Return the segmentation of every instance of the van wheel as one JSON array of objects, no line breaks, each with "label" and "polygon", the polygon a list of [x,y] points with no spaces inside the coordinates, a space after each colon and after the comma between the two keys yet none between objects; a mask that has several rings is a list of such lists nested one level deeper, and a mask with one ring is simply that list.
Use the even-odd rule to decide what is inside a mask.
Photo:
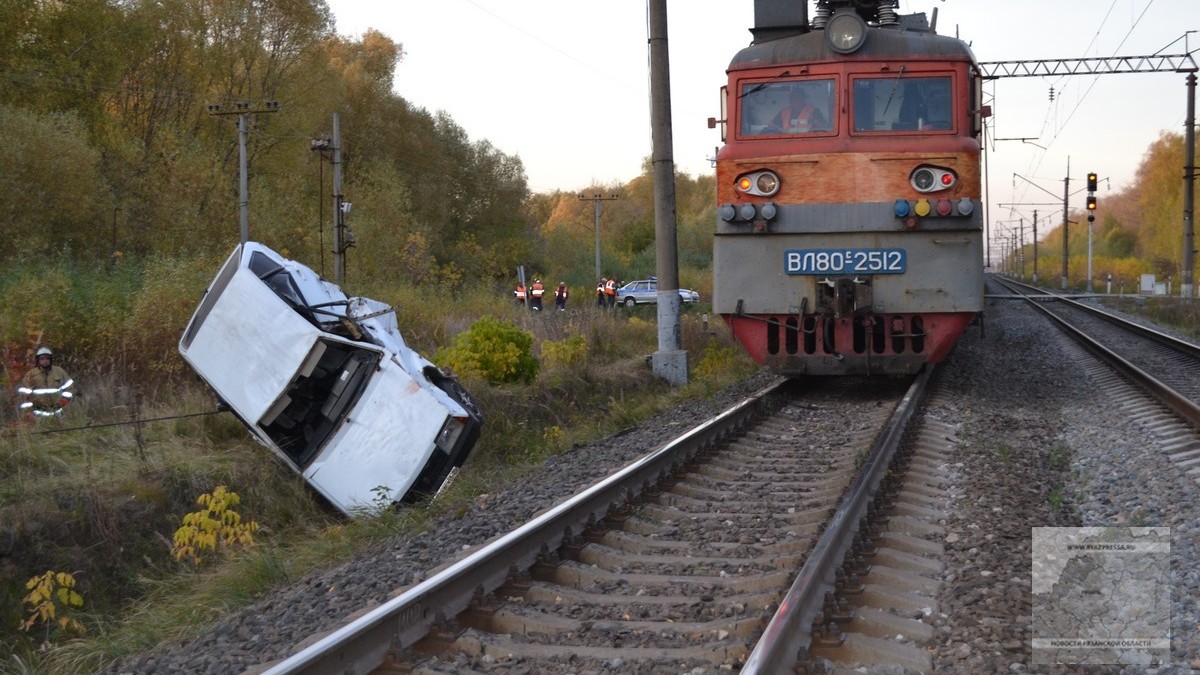
[{"label": "van wheel", "polygon": [[474,398],[461,385],[456,378],[447,375],[437,367],[427,366],[423,369],[425,376],[436,386],[441,389],[461,405],[471,417],[480,422],[483,420],[483,414]]}]

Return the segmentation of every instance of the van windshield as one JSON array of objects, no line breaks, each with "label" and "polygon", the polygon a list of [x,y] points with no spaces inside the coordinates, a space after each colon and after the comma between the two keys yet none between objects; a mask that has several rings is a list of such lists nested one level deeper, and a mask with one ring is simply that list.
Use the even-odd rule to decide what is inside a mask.
[{"label": "van windshield", "polygon": [[332,340],[318,339],[288,388],[264,415],[259,424],[270,439],[302,470],[338,427],[348,411],[358,399],[379,362],[380,355],[374,351]]}]

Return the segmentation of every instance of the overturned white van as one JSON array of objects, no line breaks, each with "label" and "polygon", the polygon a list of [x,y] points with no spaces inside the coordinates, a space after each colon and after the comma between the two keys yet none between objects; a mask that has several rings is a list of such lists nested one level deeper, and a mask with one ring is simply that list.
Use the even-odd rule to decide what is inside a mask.
[{"label": "overturned white van", "polygon": [[463,464],[480,435],[482,412],[458,382],[404,344],[392,308],[371,299],[348,296],[303,264],[287,259],[260,243],[248,242],[236,248],[205,293],[178,345],[183,357],[259,440],[342,512],[352,516],[381,502],[410,502],[436,494],[453,470]]}]

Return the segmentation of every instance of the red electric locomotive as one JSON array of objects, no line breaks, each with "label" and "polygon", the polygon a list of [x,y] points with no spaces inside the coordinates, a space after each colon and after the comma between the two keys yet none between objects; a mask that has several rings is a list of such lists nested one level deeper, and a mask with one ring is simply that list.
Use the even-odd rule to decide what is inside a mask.
[{"label": "red electric locomotive", "polygon": [[722,145],[717,156],[717,229],[714,241],[714,307],[754,359],[785,375],[908,375],[944,358],[984,304],[980,186],[981,75],[970,48],[958,39],[937,35],[924,14],[898,16],[895,0],[818,0],[810,23],[805,1],[756,0],[753,43],[733,57],[722,93]]}]

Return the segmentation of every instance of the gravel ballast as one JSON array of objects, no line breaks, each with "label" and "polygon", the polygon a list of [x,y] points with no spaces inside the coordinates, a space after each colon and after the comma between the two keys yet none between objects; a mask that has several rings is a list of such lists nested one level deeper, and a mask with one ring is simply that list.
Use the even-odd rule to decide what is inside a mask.
[{"label": "gravel ballast", "polygon": [[[1194,480],[1168,461],[1159,441],[1100,390],[1080,363],[1086,358],[1034,311],[1009,299],[989,299],[983,328],[971,326],[942,369],[938,385],[948,393],[929,413],[958,427],[953,507],[946,523],[946,557],[937,613],[946,615],[937,628],[932,648],[936,673],[1166,672],[1183,673],[1200,671],[1200,643],[1197,627],[1200,574],[1196,563],[1200,497]],[[395,590],[418,581],[455,556],[518,525],[572,493],[774,380],[762,371],[749,381],[706,400],[682,405],[621,434],[555,457],[517,486],[476,499],[469,511],[434,522],[427,533],[390,542],[338,568],[317,574],[224,618],[198,639],[165,645],[153,654],[124,659],[104,673],[233,673],[289,655],[297,644],[389,599]],[[1160,669],[1033,664],[1031,528],[1110,525],[1171,526],[1172,665]]]}]

